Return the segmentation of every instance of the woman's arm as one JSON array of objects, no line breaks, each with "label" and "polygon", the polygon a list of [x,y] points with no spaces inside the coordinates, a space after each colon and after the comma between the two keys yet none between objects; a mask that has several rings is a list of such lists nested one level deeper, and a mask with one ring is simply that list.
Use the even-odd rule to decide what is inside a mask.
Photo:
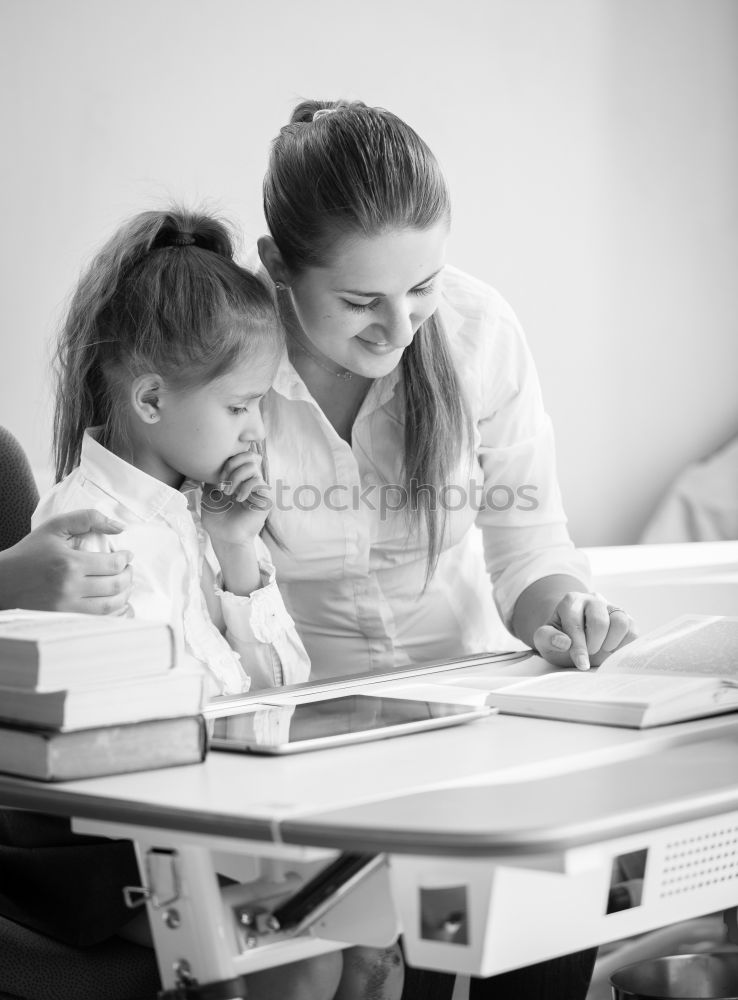
[{"label": "woman's arm", "polygon": [[[477,521],[483,532],[486,564],[494,585],[495,601],[508,628],[552,664],[588,669],[632,636],[630,617],[590,590],[588,563],[570,542],[557,479],[553,431],[544,409],[535,366],[516,317],[504,301],[492,298],[481,332],[486,350],[477,420],[480,442],[477,456],[485,477],[485,495],[493,499],[480,511]],[[494,505],[495,491],[502,487],[514,503]]]}]

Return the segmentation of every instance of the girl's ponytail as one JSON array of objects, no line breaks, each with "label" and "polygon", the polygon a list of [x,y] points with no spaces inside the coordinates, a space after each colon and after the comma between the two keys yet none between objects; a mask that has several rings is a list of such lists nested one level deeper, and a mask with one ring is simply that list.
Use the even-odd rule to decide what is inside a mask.
[{"label": "girl's ponytail", "polygon": [[174,248],[191,245],[210,252],[230,260],[234,258],[234,242],[228,229],[222,221],[210,216],[169,212],[167,213],[149,213],[158,217],[159,224],[148,249]]},{"label": "girl's ponytail", "polygon": [[104,315],[120,285],[122,275],[134,268],[150,250],[163,222],[158,213],[147,213],[133,219],[119,229],[94,258],[79,282],[71,302],[59,339],[55,356],[55,369],[57,386],[53,427],[56,481],[60,480],[78,464],[84,430],[89,427],[108,424],[113,417],[113,403],[105,373],[106,363],[116,355],[113,329],[105,329]]}]

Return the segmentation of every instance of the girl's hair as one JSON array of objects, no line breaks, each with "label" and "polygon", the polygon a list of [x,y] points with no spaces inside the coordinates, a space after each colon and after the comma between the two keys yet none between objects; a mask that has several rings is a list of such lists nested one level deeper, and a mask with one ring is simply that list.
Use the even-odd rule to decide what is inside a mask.
[{"label": "girl's hair", "polygon": [[269,292],[259,279],[233,262],[234,244],[227,224],[211,216],[174,209],[141,213],[123,225],[97,254],[79,281],[60,334],[55,357],[57,388],[54,421],[54,446],[57,482],[79,463],[83,433],[88,426],[102,426],[100,442],[107,447],[124,443],[126,431],[124,395],[132,377],[154,371],[178,390],[207,383],[223,375],[248,353],[268,349],[278,354],[283,345],[282,329]]},{"label": "girl's hair", "polygon": [[[401,228],[426,229],[450,218],[450,202],[446,181],[432,152],[412,128],[390,112],[358,102],[304,101],[295,108],[289,121],[274,141],[263,188],[266,223],[287,267],[297,273],[306,268],[326,266],[334,258],[337,239],[358,234],[370,236]],[[419,512],[425,520],[429,540],[426,585],[438,563],[445,527],[445,509],[433,502],[457,465],[461,446],[472,447],[471,421],[442,326],[435,314],[423,323],[402,358],[405,404],[404,472],[413,519]]]}]

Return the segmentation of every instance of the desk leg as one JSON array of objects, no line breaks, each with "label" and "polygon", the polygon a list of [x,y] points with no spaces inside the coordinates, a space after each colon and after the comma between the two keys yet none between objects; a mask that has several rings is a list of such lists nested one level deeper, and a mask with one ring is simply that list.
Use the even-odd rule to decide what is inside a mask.
[{"label": "desk leg", "polygon": [[[175,850],[162,849],[154,842],[149,843],[138,840],[136,844],[139,866],[146,884],[148,913],[164,991],[162,996],[170,1000],[189,998],[220,1000],[246,996],[245,984],[240,992],[233,992],[238,979],[233,960],[239,949],[232,923],[226,919],[217,877],[213,867],[211,854],[208,848],[181,845]],[[220,990],[212,992],[207,985],[232,984],[231,992]]]},{"label": "desk leg", "polygon": [[281,899],[285,891],[289,894],[291,882],[298,886],[301,880],[295,874],[284,879],[285,890],[266,879],[221,888],[216,869],[217,857],[209,846],[178,843],[172,847],[166,835],[160,840],[152,829],[142,836],[138,830],[134,842],[142,879],[142,887],[128,887],[129,898],[145,898],[163,989],[159,1000],[244,1000],[247,996],[246,976],[280,965],[288,965],[345,948],[347,943],[306,935],[275,937],[274,942],[262,947],[249,948],[249,936],[235,918],[242,900]]}]

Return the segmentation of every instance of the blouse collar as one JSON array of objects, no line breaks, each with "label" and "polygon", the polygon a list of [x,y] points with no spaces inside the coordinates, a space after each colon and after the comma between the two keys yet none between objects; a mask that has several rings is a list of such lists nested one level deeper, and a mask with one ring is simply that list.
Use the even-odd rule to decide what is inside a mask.
[{"label": "blouse collar", "polygon": [[[80,462],[80,472],[92,481],[98,487],[143,520],[148,520],[162,513],[165,508],[186,509],[188,505],[187,496],[127,462],[102,445],[98,440],[102,427],[87,428],[83,437]],[[187,480],[182,488],[189,486]]]},{"label": "blouse collar", "polygon": [[[290,360],[285,349],[281,358],[272,387],[278,393],[289,400],[298,399],[316,404],[306,385]],[[367,416],[390,401],[395,394],[400,383],[400,364],[385,376],[374,380],[359,413],[359,417]],[[464,323],[464,317],[450,303],[443,294],[437,312],[446,336],[452,343]],[[276,293],[274,284],[268,272],[259,258],[257,250],[253,248],[247,255],[246,266],[262,280],[276,301]]]}]

